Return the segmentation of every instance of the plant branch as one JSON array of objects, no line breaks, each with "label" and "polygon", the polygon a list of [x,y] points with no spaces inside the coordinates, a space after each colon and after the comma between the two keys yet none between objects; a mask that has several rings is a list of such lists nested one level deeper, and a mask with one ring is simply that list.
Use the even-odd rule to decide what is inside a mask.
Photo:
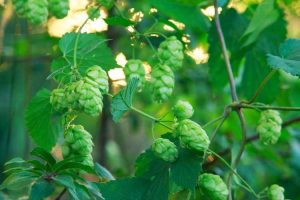
[{"label": "plant branch", "polygon": [[257,109],[265,110],[269,110],[269,109],[273,110],[290,111],[300,111],[300,107],[294,107],[278,106],[261,105],[247,104],[243,103],[240,103],[236,104],[232,104],[228,106],[239,109],[240,108]]},{"label": "plant branch", "polygon": [[253,103],[257,98],[261,92],[263,90],[265,86],[268,82],[273,76],[276,72],[276,70],[272,69],[263,80],[255,92],[253,97],[248,101],[245,103],[249,104]]},{"label": "plant branch", "polygon": [[67,190],[68,189],[64,188],[55,199],[56,200],[60,200],[63,195],[64,195]]},{"label": "plant branch", "polygon": [[225,42],[224,37],[220,23],[220,21],[218,11],[218,1],[216,0],[214,1],[215,19],[215,24],[222,51],[222,55],[223,54],[226,67],[226,70],[228,75],[231,92],[232,101],[234,102],[238,101],[238,99],[235,85],[234,78],[231,65],[227,51],[226,43]]}]

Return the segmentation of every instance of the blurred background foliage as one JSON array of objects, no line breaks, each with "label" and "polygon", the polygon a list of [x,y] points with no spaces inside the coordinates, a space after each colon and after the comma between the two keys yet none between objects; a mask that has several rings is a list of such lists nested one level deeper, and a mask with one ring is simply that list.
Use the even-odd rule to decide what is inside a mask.
[{"label": "blurred background foliage", "polygon": [[[152,8],[147,0],[124,0],[116,2],[118,9],[108,11],[101,7],[100,18],[89,21],[83,29],[84,32],[95,32],[103,34],[109,39],[109,46],[113,50],[118,66],[109,72],[113,94],[126,84],[122,68],[125,64],[127,59],[138,58],[144,61],[146,70],[150,72],[153,52],[147,41],[139,37],[136,31],[144,33],[151,27],[152,32],[160,32],[167,36],[175,35],[186,44],[184,66],[176,75],[176,87],[174,97],[166,104],[155,104],[151,99],[149,87],[135,98],[135,107],[141,108],[146,112],[161,116],[168,112],[177,99],[185,99],[191,102],[195,109],[194,120],[202,125],[222,114],[225,105],[230,104],[230,94],[225,67],[212,17],[215,13],[209,1],[195,1],[208,21],[199,21],[192,15],[179,14],[163,6],[164,0],[156,2],[160,12]],[[0,32],[0,172],[5,161],[17,156],[27,158],[33,146],[24,124],[24,113],[27,105],[36,91],[44,87],[49,88],[55,87],[55,83],[47,80],[50,70],[51,61],[58,53],[58,40],[63,34],[77,29],[87,17],[86,10],[87,0],[70,0],[71,10],[66,18],[59,20],[52,17],[45,26],[31,26],[24,20],[15,15],[10,1],[2,1],[0,9],[1,17]],[[228,2],[223,0],[224,6],[219,10],[223,30],[233,65],[239,96],[243,99],[250,98],[260,83],[270,70],[266,60],[266,53],[277,53],[279,45],[287,38],[300,38],[300,0],[279,0],[275,9],[279,16],[271,20],[271,25],[262,28],[255,38],[243,36],[260,0],[233,0]],[[288,126],[284,127],[280,141],[274,146],[263,146],[257,139],[255,131],[259,113],[252,110],[245,110],[248,132],[249,142],[238,170],[255,189],[259,190],[270,184],[277,183],[286,189],[286,199],[300,199],[300,123],[288,124],[289,120],[300,117],[300,112],[281,112],[283,118]],[[76,120],[86,126],[87,130],[93,134],[95,146],[94,155],[95,160],[108,168],[117,178],[133,174],[134,161],[139,153],[150,145],[152,140],[168,130],[156,125],[134,113],[128,113],[118,125],[112,121],[109,104],[110,99],[105,99],[105,110],[98,119],[82,115]],[[300,80],[283,72],[276,72],[259,97],[257,101],[276,105],[300,106]],[[212,148],[228,158],[231,150],[234,155],[240,138],[240,127],[236,116],[232,114],[220,130]],[[104,19],[110,16],[122,14],[136,23],[135,29],[131,27],[108,26]],[[204,167],[222,173],[226,170],[222,164],[214,161],[213,157]],[[155,49],[164,38],[154,34],[150,39]],[[60,149],[58,144],[52,151],[59,156]],[[177,0],[182,4],[192,4],[190,0]],[[206,129],[211,134],[216,125],[211,125]],[[261,25],[256,23],[257,32]],[[171,113],[165,119],[172,119]],[[0,182],[5,178],[0,174]],[[248,198],[241,196],[243,200]]]}]

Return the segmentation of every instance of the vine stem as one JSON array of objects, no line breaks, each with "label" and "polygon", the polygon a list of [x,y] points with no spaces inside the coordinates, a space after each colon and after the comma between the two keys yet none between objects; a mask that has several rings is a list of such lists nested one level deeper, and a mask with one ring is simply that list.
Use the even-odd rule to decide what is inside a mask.
[{"label": "vine stem", "polygon": [[251,186],[236,172],[234,168],[232,168],[230,164],[217,153],[210,149],[207,150],[207,151],[215,156],[220,160],[230,169],[232,173],[236,175],[241,181],[249,191],[250,192],[257,198],[258,198],[258,195],[257,194]]},{"label": "vine stem", "polygon": [[230,105],[231,107],[239,109],[241,108],[256,109],[266,110],[270,109],[273,110],[290,111],[300,111],[300,107],[293,107],[277,106],[260,105],[253,105],[249,104],[242,103],[238,104],[234,104]]},{"label": "vine stem", "polygon": [[264,88],[265,86],[268,82],[273,76],[276,72],[276,70],[272,69],[263,80],[260,84],[256,91],[255,92],[252,98],[248,101],[245,103],[249,104],[253,103],[257,98],[261,92]]},{"label": "vine stem", "polygon": [[[228,76],[230,86],[232,101],[234,102],[238,102],[238,98],[236,90],[234,78],[231,65],[227,51],[227,49],[225,41],[220,22],[218,10],[218,0],[214,0],[215,21],[216,28],[218,35],[225,63],[226,69]],[[241,108],[237,108],[236,111],[238,115],[240,121],[242,132],[242,138],[241,145],[238,151],[238,153],[236,157],[232,159],[232,163],[231,168],[235,169],[238,164],[240,160],[245,147],[246,141],[246,125],[245,121]],[[229,197],[230,200],[232,199],[231,189],[232,185],[232,177],[233,173],[231,172],[229,175],[228,179]]]},{"label": "vine stem", "polygon": [[169,130],[173,130],[173,128],[166,124],[161,121],[153,116],[146,113],[132,106],[131,105],[131,109],[136,112],[147,118],[148,118],[154,121],[154,122],[159,124],[169,129]]}]

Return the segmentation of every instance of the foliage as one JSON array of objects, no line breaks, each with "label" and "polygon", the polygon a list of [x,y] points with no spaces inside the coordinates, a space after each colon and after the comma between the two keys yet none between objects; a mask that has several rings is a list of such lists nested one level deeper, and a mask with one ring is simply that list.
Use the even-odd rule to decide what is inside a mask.
[{"label": "foliage", "polygon": [[[112,0],[89,1],[86,11],[87,18],[82,25],[75,30],[62,36],[58,43],[58,52],[51,64],[51,72],[47,79],[52,79],[57,87],[50,89],[42,89],[35,95],[29,104],[25,114],[26,126],[34,142],[37,146],[31,153],[34,159],[25,160],[18,157],[6,162],[4,173],[6,177],[0,187],[0,198],[10,191],[19,191],[29,199],[36,200],[51,197],[58,199],[67,192],[70,199],[141,200],[152,200],[183,199],[182,195],[187,194],[186,199],[232,200],[237,199],[277,199],[292,198],[292,192],[282,180],[272,178],[272,169],[264,180],[256,184],[256,180],[248,170],[258,175],[260,169],[267,171],[270,164],[280,173],[280,164],[290,174],[300,175],[290,167],[294,165],[299,169],[299,160],[294,152],[299,152],[299,142],[295,136],[298,131],[286,127],[299,121],[299,117],[284,121],[298,111],[299,84],[297,79],[300,75],[300,39],[287,39],[287,23],[284,18],[283,3],[272,0],[266,0],[258,4],[247,4],[246,10],[240,11],[237,7],[229,6],[229,1],[153,0],[131,1],[119,7],[119,3]],[[129,112],[136,113],[152,122],[152,127],[147,127],[155,138],[152,144],[136,158],[133,176],[115,178],[110,171],[94,161],[92,154],[94,145],[91,135],[77,118],[84,114],[92,117],[105,116],[109,107],[114,123],[122,123],[120,119],[127,118]],[[49,13],[58,18],[65,18],[69,10],[68,1],[58,1],[14,0],[13,4],[17,14],[33,24],[41,24],[47,21]],[[110,38],[98,33],[84,33],[84,27],[90,20],[101,19],[100,8],[108,11],[110,17],[103,19],[112,30],[128,30],[127,37]],[[110,70],[119,67],[114,57],[117,52],[123,52],[130,58],[123,69],[127,85],[116,91],[108,75]],[[208,61],[199,67],[187,56],[191,54],[191,49],[204,43],[209,55]],[[210,18],[204,11],[212,7],[216,12]],[[137,13],[130,15],[135,9],[143,11],[143,15],[139,19]],[[54,156],[54,146],[60,149],[62,155]],[[279,157],[286,152],[290,153],[291,160]],[[149,107],[156,111],[154,115],[147,113]],[[112,46],[111,41],[117,40],[120,45]],[[247,144],[260,138],[261,143]],[[173,32],[167,32],[165,27],[173,28]],[[189,93],[190,88],[197,88],[196,92]],[[186,80],[187,74],[194,79]],[[249,133],[256,130],[258,135]],[[222,7],[222,11],[218,12],[218,7]],[[260,160],[269,160],[265,163]]]}]

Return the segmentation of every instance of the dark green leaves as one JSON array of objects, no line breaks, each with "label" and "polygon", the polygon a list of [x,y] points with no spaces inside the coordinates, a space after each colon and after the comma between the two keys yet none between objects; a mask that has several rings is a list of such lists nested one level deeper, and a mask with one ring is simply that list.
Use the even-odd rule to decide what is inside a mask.
[{"label": "dark green leaves", "polygon": [[278,10],[274,8],[275,1],[273,0],[264,0],[257,8],[251,21],[245,32],[242,37],[243,42],[242,46],[244,47],[249,45],[256,41],[256,40],[261,32],[266,28],[272,24],[278,19],[279,15],[279,14]]},{"label": "dark green leaves", "polygon": [[29,200],[40,200],[45,198],[52,194],[52,193],[54,190],[55,189],[53,185],[47,181],[41,179],[37,181],[33,184],[33,185],[31,189]]},{"label": "dark green leaves", "polygon": [[300,40],[296,39],[290,39],[281,44],[281,45],[279,49],[279,56],[271,55],[273,54],[268,54],[268,62],[269,66],[275,69],[281,69],[288,73],[289,73],[295,76],[300,76]]},{"label": "dark green leaves", "polygon": [[210,25],[209,21],[207,17],[201,13],[200,9],[197,9],[197,7],[183,3],[179,1],[169,0],[150,0],[151,4],[155,7],[162,13],[174,19],[186,24],[188,27],[199,30],[204,31],[208,31]]},{"label": "dark green leaves", "polygon": [[113,119],[116,123],[117,122],[121,119],[122,115],[130,109],[132,105],[132,102],[133,96],[137,88],[139,80],[139,78],[132,78],[128,83],[128,85],[123,89],[115,96],[113,97],[111,107],[112,105],[112,113]]},{"label": "dark green leaves", "polygon": [[101,165],[97,163],[95,163],[95,171],[98,176],[108,180],[115,180],[115,179],[111,173],[104,167]]},{"label": "dark green leaves", "polygon": [[44,89],[39,91],[30,103],[26,111],[26,116],[25,116],[27,128],[32,138],[36,144],[46,150],[50,151],[51,149],[56,143],[57,137],[58,139],[59,132],[56,126],[60,124],[60,119],[53,118],[52,113],[52,107],[50,103],[50,94],[51,96],[50,90]]},{"label": "dark green leaves", "polygon": [[[96,34],[82,34],[72,33],[68,33],[63,36],[59,43],[59,47],[62,53],[62,57],[53,61],[51,67],[55,78],[60,81],[69,81],[65,74],[69,74],[71,71],[71,67],[74,66],[74,56],[76,56],[77,66],[78,70],[83,76],[88,68],[94,65],[100,65],[103,69],[108,70],[116,66],[117,65],[115,61],[114,57],[111,51],[106,44],[107,40],[103,36]],[[77,48],[76,55],[74,55],[75,42],[78,42]]]},{"label": "dark green leaves", "polygon": [[105,21],[108,25],[117,26],[121,26],[125,27],[129,26],[134,25],[134,22],[131,21],[125,18],[118,16],[115,16],[111,17],[104,19]]}]

